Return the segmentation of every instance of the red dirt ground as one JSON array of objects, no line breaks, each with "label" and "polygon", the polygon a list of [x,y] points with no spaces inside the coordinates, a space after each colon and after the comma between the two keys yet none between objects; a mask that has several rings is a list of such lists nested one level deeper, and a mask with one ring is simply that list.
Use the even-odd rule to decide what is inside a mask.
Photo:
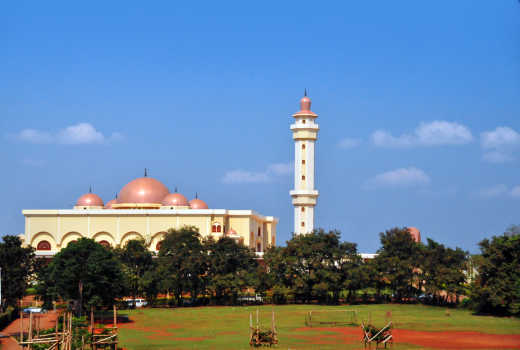
[{"label": "red dirt ground", "polygon": [[[440,349],[520,349],[520,335],[489,334],[477,332],[458,332],[454,331],[444,332],[433,332],[417,331],[402,329],[394,329],[392,333],[394,337],[394,343],[405,343],[412,344],[424,347]],[[308,336],[304,335],[294,335],[295,338],[304,339],[313,344],[336,344],[340,343],[347,344],[359,343],[362,336],[362,332],[360,328],[346,327],[341,328],[327,327],[303,327],[294,330],[298,332],[315,331],[324,331],[332,334]]]}]

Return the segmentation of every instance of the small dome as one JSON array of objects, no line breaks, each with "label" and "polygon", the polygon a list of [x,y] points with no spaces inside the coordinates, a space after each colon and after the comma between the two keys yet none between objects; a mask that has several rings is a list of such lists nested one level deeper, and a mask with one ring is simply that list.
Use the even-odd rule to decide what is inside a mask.
[{"label": "small dome", "polygon": [[170,193],[164,197],[162,201],[162,205],[167,206],[190,206],[186,197],[179,193]]},{"label": "small dome", "polygon": [[412,237],[414,241],[418,243],[421,242],[421,237],[420,232],[417,228],[413,227],[408,227],[407,229],[409,233]]},{"label": "small dome", "polygon": [[101,198],[97,195],[93,193],[89,193],[82,195],[77,201],[76,206],[99,206],[103,207],[105,205],[104,204]]},{"label": "small dome", "polygon": [[300,100],[300,110],[303,111],[310,111],[311,109],[311,101],[309,97],[305,96]]},{"label": "small dome", "polygon": [[170,193],[165,185],[156,179],[149,177],[144,177],[133,180],[123,187],[119,193],[117,203],[161,203],[164,197]]},{"label": "small dome", "polygon": [[116,199],[115,199],[113,199],[111,200],[106,203],[104,208],[107,209],[112,209],[112,205],[118,202],[117,201]]},{"label": "small dome", "polygon": [[189,202],[191,209],[208,209],[208,208],[207,204],[203,201],[197,198],[195,198]]}]

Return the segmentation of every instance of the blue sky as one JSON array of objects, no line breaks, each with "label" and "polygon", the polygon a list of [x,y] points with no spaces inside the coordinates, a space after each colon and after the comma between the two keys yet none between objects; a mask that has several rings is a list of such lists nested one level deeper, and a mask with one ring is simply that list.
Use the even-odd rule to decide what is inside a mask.
[{"label": "blue sky", "polygon": [[128,2],[14,2],[3,4],[0,13],[0,153],[2,168],[0,172],[0,234],[17,234],[25,230],[21,209],[68,208],[91,186],[106,202],[128,182],[144,171],[192,199],[196,191],[212,208],[251,209],[280,218],[278,244],[282,244],[290,237],[293,221],[289,191],[293,186],[290,170],[293,148],[289,124],[307,87],[321,128],[316,153],[316,181],[320,195],[315,213],[318,227],[341,230],[343,239],[357,243],[362,252],[374,252],[379,246],[378,233],[395,226],[417,226],[425,237],[475,252],[479,241],[520,222],[520,4],[517,0],[491,1],[456,1],[342,2]]}]

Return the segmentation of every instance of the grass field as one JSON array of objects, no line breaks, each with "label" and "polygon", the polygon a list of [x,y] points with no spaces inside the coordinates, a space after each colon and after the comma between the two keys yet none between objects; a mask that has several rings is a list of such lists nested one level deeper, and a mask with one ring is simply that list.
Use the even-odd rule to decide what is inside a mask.
[{"label": "grass field", "polygon": [[[276,324],[279,335],[279,349],[360,349],[361,330],[357,328],[344,328],[349,334],[338,335],[333,329],[305,328],[305,315],[311,310],[358,310],[358,320],[370,318],[376,326],[382,326],[389,311],[396,329],[432,332],[477,332],[506,335],[516,334],[509,342],[509,347],[489,347],[493,348],[520,348],[520,319],[473,315],[468,311],[418,305],[402,305],[387,304],[383,305],[329,306],[302,305],[259,306],[261,326],[270,327],[271,317],[271,310],[275,310]],[[252,311],[254,316],[258,307],[201,307],[195,308],[161,309],[147,309],[123,311],[121,313],[128,314],[132,322],[120,326],[120,345],[129,350],[162,349],[248,349],[249,315]],[[397,336],[393,349],[423,349],[429,347],[412,343],[400,342]],[[470,334],[447,333],[446,337],[475,337]],[[511,347],[511,342],[515,342],[518,338],[518,347]],[[494,338],[505,339],[506,336],[494,336]],[[466,345],[454,348],[471,348]],[[483,343],[479,342],[478,348],[482,348]],[[439,333],[432,333],[434,338]],[[400,335],[403,340],[406,335]]]}]

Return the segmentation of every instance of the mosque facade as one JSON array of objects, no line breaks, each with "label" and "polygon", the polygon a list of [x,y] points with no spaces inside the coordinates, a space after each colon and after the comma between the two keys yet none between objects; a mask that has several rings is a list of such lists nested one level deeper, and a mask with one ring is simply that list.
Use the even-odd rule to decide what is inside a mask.
[{"label": "mosque facade", "polygon": [[261,257],[268,246],[276,246],[276,226],[279,220],[272,216],[264,216],[252,210],[210,209],[206,203],[197,197],[191,200],[176,191],[172,192],[160,181],[148,176],[145,170],[145,176],[131,181],[120,190],[116,198],[104,203],[100,197],[91,191],[79,197],[73,209],[35,210],[22,210],[25,217],[25,232],[21,237],[25,244],[34,247],[38,256],[52,256],[70,243],[82,237],[91,238],[103,245],[113,247],[122,247],[131,239],[143,239],[151,251],[157,252],[168,229],[177,229],[186,226],[194,226],[203,237],[212,236],[216,239],[226,236],[254,250]]}]

